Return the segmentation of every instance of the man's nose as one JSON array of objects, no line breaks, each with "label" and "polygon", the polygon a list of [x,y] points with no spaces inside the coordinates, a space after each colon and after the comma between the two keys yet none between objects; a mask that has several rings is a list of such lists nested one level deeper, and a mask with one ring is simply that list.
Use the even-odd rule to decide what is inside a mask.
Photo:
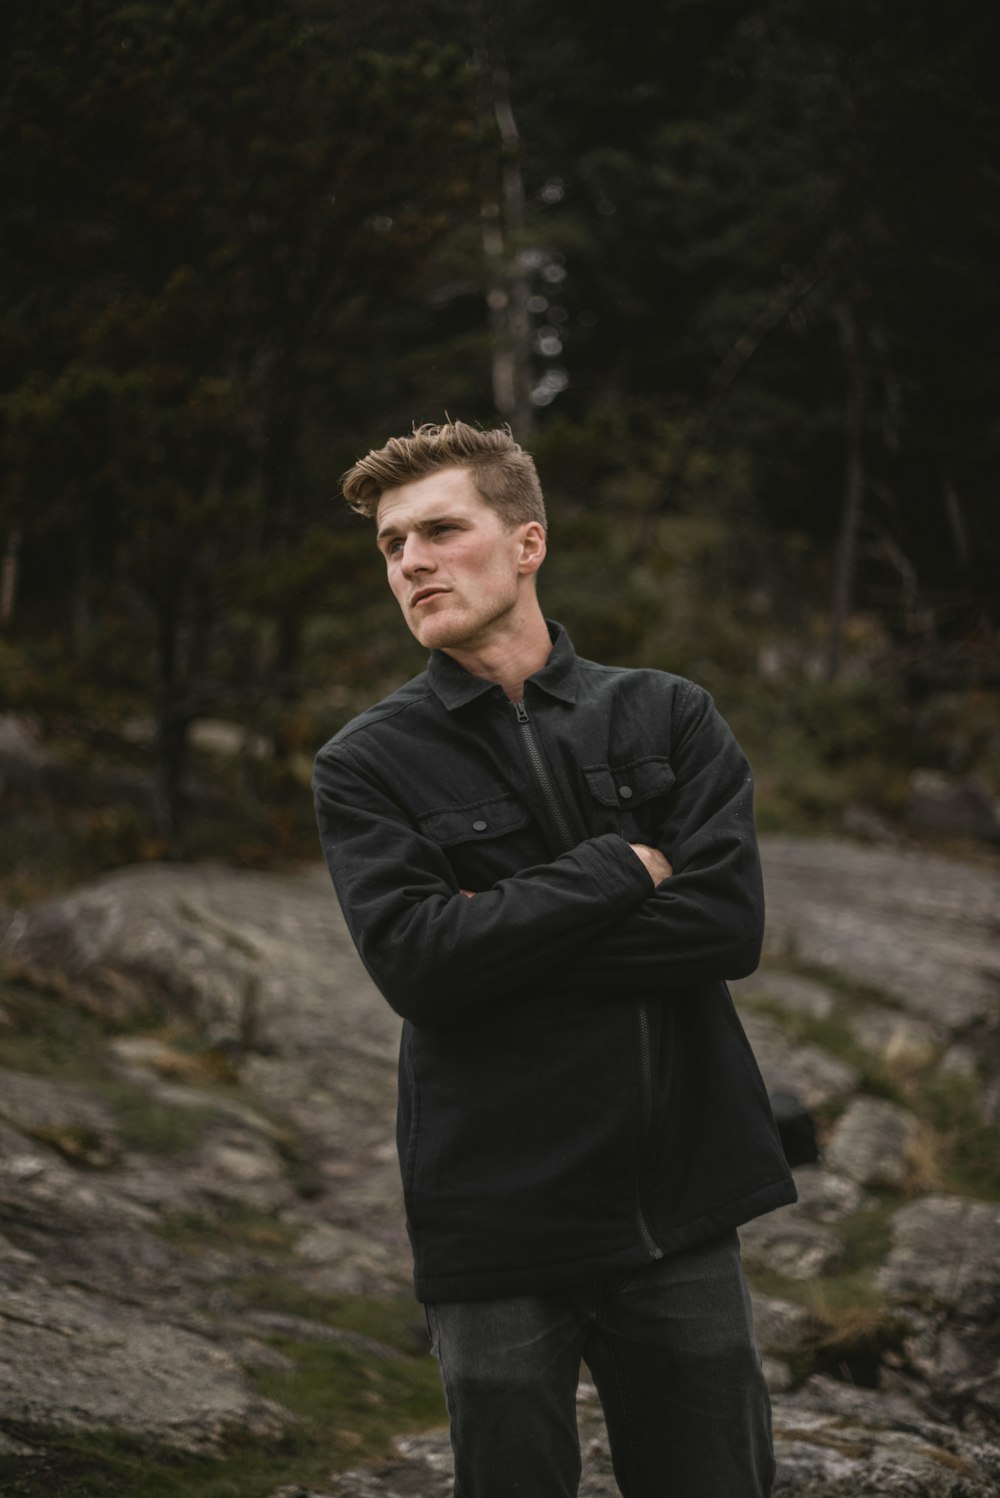
[{"label": "man's nose", "polygon": [[434,564],[432,552],[425,539],[417,535],[412,535],[405,538],[402,562],[402,573],[408,578],[422,571],[431,570]]}]

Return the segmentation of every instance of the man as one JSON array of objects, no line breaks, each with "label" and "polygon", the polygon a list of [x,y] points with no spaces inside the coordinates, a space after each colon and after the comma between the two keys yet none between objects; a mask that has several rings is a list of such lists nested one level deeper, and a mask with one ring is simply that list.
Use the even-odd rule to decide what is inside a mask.
[{"label": "man", "polygon": [[533,462],[508,434],[455,423],[422,427],[362,459],[344,478],[346,500],[374,520],[392,591],[414,636],[431,651],[428,670],[347,725],[316,757],[315,788],[322,843],[347,923],[369,974],[403,1021],[397,1138],[418,1297],[424,1303],[448,1401],[459,1498],[571,1498],[581,1474],[574,1402],[581,1358],[588,1364],[605,1411],[616,1478],[625,1498],[761,1498],[773,1482],[769,1411],[740,1264],[736,1225],[795,1197],[762,1083],[724,983],[757,965],[763,914],[748,765],[703,689],[664,672],[606,667],[578,658],[562,629],[543,620],[535,585],[546,550],[545,510]]}]

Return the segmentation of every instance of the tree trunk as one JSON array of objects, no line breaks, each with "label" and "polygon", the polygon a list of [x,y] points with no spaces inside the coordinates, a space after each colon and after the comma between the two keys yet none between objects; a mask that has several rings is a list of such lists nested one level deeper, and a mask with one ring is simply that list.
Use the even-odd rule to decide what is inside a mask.
[{"label": "tree trunk", "polygon": [[158,669],[155,756],[156,791],[154,805],[157,827],[172,854],[178,854],[180,833],[183,823],[183,778],[188,746],[189,721],[183,709],[178,657],[179,653],[179,608],[175,589],[167,588],[161,596],[157,616],[157,665]]},{"label": "tree trunk", "polygon": [[954,542],[957,556],[963,568],[968,570],[970,562],[970,551],[965,520],[958,494],[950,474],[946,472],[943,477],[943,495],[946,513]]},{"label": "tree trunk", "polygon": [[482,209],[483,248],[487,274],[487,300],[493,337],[492,378],[494,401],[498,414],[521,440],[529,437],[535,422],[530,393],[531,322],[528,309],[529,281],[519,262],[518,251],[524,227],[524,196],[520,138],[510,99],[509,80],[505,59],[503,0],[481,0],[477,10],[477,58],[480,80],[480,114],[483,124],[491,117],[500,141],[500,201],[486,201]]},{"label": "tree trunk", "polygon": [[863,433],[866,387],[866,377],[854,307],[849,301],[841,307],[839,315],[841,342],[848,379],[848,389],[845,416],[845,463],[843,504],[835,567],[833,592],[825,667],[825,678],[830,681],[837,679],[841,669],[844,637],[854,595],[858,537],[865,481]]},{"label": "tree trunk", "polygon": [[19,526],[13,525],[8,534],[0,568],[0,626],[8,624],[13,618],[17,599],[21,538],[22,534]]},{"label": "tree trunk", "polygon": [[88,651],[93,641],[94,631],[91,603],[92,579],[89,507],[81,500],[72,506],[72,536],[74,565],[71,618],[71,638],[73,651],[82,656]]}]

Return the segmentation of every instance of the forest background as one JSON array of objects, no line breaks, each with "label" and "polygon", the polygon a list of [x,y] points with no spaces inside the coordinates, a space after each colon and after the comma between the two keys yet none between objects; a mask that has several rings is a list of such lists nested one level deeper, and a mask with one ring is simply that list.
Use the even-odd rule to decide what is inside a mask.
[{"label": "forest background", "polygon": [[536,456],[550,508],[553,544],[541,596],[586,656],[690,674],[710,688],[755,760],[763,826],[876,832],[904,825],[916,774],[933,772],[988,798],[1000,789],[1000,529],[996,494],[1000,437],[1000,143],[993,6],[917,0],[546,0],[156,0],[10,0],[0,15],[0,445],[0,712],[33,736],[39,774],[8,780],[1,891],[14,904],[100,868],[144,858],[218,856],[251,866],[315,855],[307,779],[314,749],[354,713],[423,665],[386,588],[370,528],[338,498],[338,475],[368,448],[425,420],[506,421]]}]

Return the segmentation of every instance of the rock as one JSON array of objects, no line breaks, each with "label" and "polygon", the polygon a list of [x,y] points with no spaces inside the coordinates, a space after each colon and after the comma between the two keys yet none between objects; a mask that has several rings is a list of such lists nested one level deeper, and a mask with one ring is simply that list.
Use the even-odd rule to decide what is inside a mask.
[{"label": "rock", "polygon": [[842,1414],[860,1418],[869,1425],[884,1426],[894,1419],[907,1420],[920,1419],[921,1412],[913,1401],[899,1394],[854,1385],[824,1374],[813,1374],[795,1391],[795,1405],[829,1414]]},{"label": "rock", "polygon": [[120,1141],[113,1113],[85,1087],[62,1081],[0,1069],[0,1116],[28,1136],[48,1145],[63,1155],[91,1166],[108,1165],[120,1151]]},{"label": "rock", "polygon": [[830,1168],[863,1185],[899,1188],[904,1185],[910,1176],[912,1155],[921,1132],[918,1120],[909,1112],[886,1100],[860,1096],[853,1101],[836,1125],[827,1144],[825,1159]]},{"label": "rock", "polygon": [[987,1082],[983,1090],[980,1101],[980,1108],[984,1120],[994,1128],[1000,1128],[1000,1068],[998,1068]]},{"label": "rock", "polygon": [[373,1295],[398,1294],[410,1288],[411,1276],[408,1267],[404,1269],[404,1256],[400,1241],[380,1242],[368,1234],[322,1221],[306,1232],[297,1244],[297,1254],[303,1262],[296,1276],[300,1282],[316,1293],[327,1295]]},{"label": "rock", "polygon": [[0,760],[23,761],[30,764],[44,764],[52,758],[41,742],[36,725],[28,719],[11,713],[0,713]]},{"label": "rock", "polygon": [[759,1217],[743,1225],[739,1230],[743,1254],[747,1261],[795,1280],[806,1281],[835,1269],[843,1258],[843,1246],[835,1231],[809,1220],[794,1204]]},{"label": "rock", "polygon": [[[58,898],[18,912],[1,948],[12,967],[54,985],[70,998],[121,1018],[164,1011],[198,1027],[205,1038],[223,1048],[243,1079],[265,1106],[284,1116],[309,1142],[316,1190],[336,1196],[338,1218],[396,1229],[403,1275],[408,1273],[408,1251],[402,1231],[401,1191],[394,1151],[384,1151],[393,1129],[400,1022],[372,986],[350,942],[324,867],[317,866],[297,875],[272,875],[207,866],[147,866],[118,871]],[[146,1087],[162,1100],[184,1103],[182,1084],[165,1076],[178,1054],[162,1043],[135,1036],[120,1039],[117,1050],[131,1072],[146,1070]],[[143,1188],[155,1193],[156,1182],[147,1177]],[[176,1200],[177,1182],[166,1182]]]},{"label": "rock", "polygon": [[766,952],[834,971],[859,986],[881,989],[904,1010],[956,1031],[977,1021],[996,1022],[996,985],[1000,977],[1000,953],[995,938],[995,914],[1000,905],[1000,874],[926,852],[863,847],[840,840],[769,835],[761,839],[768,912]]},{"label": "rock", "polygon": [[964,837],[991,843],[1000,842],[1000,804],[984,780],[974,777],[959,781],[934,771],[918,770],[912,775],[906,817],[911,826],[921,831],[951,837]]},{"label": "rock", "polygon": [[232,1200],[262,1212],[275,1212],[293,1206],[297,1200],[297,1193],[288,1178],[287,1164],[269,1141],[249,1130],[226,1126],[213,1130],[197,1149],[186,1170],[190,1183],[208,1195]]},{"label": "rock", "polygon": [[877,1278],[888,1295],[901,1300],[930,1301],[973,1319],[984,1321],[1000,1312],[1000,1204],[968,1201],[954,1196],[930,1196],[914,1202],[898,1211],[893,1220],[893,1247]]},{"label": "rock", "polygon": [[273,753],[273,743],[263,736],[251,732],[243,725],[222,719],[202,718],[192,723],[190,731],[190,740],[193,748],[222,756],[262,759]]},{"label": "rock", "polygon": [[232,1431],[277,1436],[292,1418],[277,1405],[255,1396],[237,1365],[209,1341],[162,1321],[152,1322],[128,1306],[65,1286],[49,1286],[36,1281],[29,1289],[7,1279],[0,1305],[0,1404],[6,1418],[35,1424],[90,1429],[112,1428],[148,1436],[186,1450],[211,1450],[222,1436]]},{"label": "rock", "polygon": [[833,990],[815,981],[765,967],[750,977],[732,984],[733,997],[739,1005],[744,999],[754,1003],[763,1000],[774,1003],[789,1012],[819,1019],[828,1018],[837,1008],[837,995]]},{"label": "rock", "polygon": [[[398,1438],[395,1443],[399,1456],[398,1461],[375,1468],[355,1470],[338,1476],[333,1485],[334,1498],[366,1498],[373,1493],[385,1498],[451,1498],[454,1483],[452,1454],[448,1432],[441,1432]],[[583,1470],[578,1498],[619,1498],[619,1489],[613,1476],[602,1415],[595,1391],[589,1383],[582,1381],[578,1395],[577,1408]]]},{"label": "rock", "polygon": [[802,1165],[793,1172],[799,1198],[797,1206],[802,1214],[816,1221],[832,1223],[873,1205],[872,1199],[866,1195],[856,1181],[818,1165]]},{"label": "rock", "polygon": [[940,1196],[914,1202],[896,1214],[893,1223],[893,1249],[878,1274],[879,1285],[901,1309],[899,1315],[907,1328],[901,1354],[886,1371],[886,1382],[907,1392],[933,1415],[960,1423],[967,1430],[1000,1437],[1000,1270],[997,1249],[1000,1239],[1000,1205]]},{"label": "rock", "polygon": [[0,1261],[19,1261],[23,1263],[34,1262],[35,1256],[13,1245],[7,1238],[0,1234]]},{"label": "rock", "polygon": [[956,1428],[994,1440],[1000,1439],[1000,1338],[997,1326],[987,1327],[939,1307],[908,1306],[897,1311],[897,1322],[907,1328],[899,1348],[882,1367],[882,1387],[905,1396],[928,1417],[949,1422]]},{"label": "rock", "polygon": [[[897,1412],[892,1404],[870,1391],[857,1391],[863,1396],[849,1405],[824,1408],[821,1393],[815,1393],[806,1409],[791,1396],[775,1396],[773,1411],[777,1473],[774,1498],[996,1498],[1000,1469],[1000,1448],[961,1437],[951,1428]],[[453,1480],[450,1443],[446,1432],[397,1440],[399,1459],[391,1464],[341,1474],[332,1485],[335,1498],[450,1498]],[[618,1498],[599,1409],[589,1400],[578,1404],[583,1471],[578,1498]]]},{"label": "rock", "polygon": [[11,968],[43,980],[117,1019],[161,1011],[196,1022],[204,1034],[238,1056],[244,1051],[313,1058],[318,1044],[329,1042],[327,1059],[394,1064],[400,1022],[374,993],[353,950],[324,869],[282,876],[201,866],[187,868],[151,865],[117,871],[52,900],[19,911],[5,937],[2,955]]},{"label": "rock", "polygon": [[901,840],[898,834],[885,818],[868,806],[855,802],[850,802],[844,807],[840,820],[840,830],[848,837],[864,843],[875,843],[899,845]]},{"label": "rock", "polygon": [[860,1045],[891,1065],[914,1067],[927,1063],[947,1041],[947,1032],[929,1022],[880,1005],[867,1004],[848,1014],[848,1024],[854,1037]]},{"label": "rock", "polygon": [[810,1322],[809,1314],[803,1307],[784,1300],[754,1291],[752,1295],[753,1315],[756,1340],[762,1351],[769,1354],[786,1355],[797,1351],[808,1333]]},{"label": "rock", "polygon": [[837,1406],[831,1410],[805,1408],[785,1395],[774,1400],[773,1417],[777,1469],[774,1498],[995,1498],[1000,1477],[1000,1448],[970,1441],[947,1426],[924,1422],[915,1426],[911,1418],[893,1415],[876,1399],[866,1401],[853,1416]]},{"label": "rock", "polygon": [[[371,1337],[292,1314],[250,1309],[242,1318],[242,1323],[251,1327],[261,1335],[288,1337],[294,1340],[347,1347],[377,1361],[390,1362],[398,1360],[400,1356],[399,1348],[381,1342]],[[423,1320],[423,1310],[414,1303],[414,1345],[429,1350],[429,1342]]]},{"label": "rock", "polygon": [[955,1077],[973,1081],[978,1077],[979,1059],[974,1047],[958,1042],[950,1046],[942,1058],[938,1068],[939,1075],[947,1077]]},{"label": "rock", "polygon": [[317,1490],[309,1489],[296,1485],[283,1485],[272,1491],[268,1498],[334,1498],[331,1493],[322,1493]]},{"label": "rock", "polygon": [[787,1391],[793,1386],[794,1380],[791,1369],[787,1363],[764,1353],[761,1358],[761,1367],[768,1390],[771,1395]]},{"label": "rock", "polygon": [[741,1016],[748,1037],[769,1092],[786,1092],[795,1095],[808,1109],[844,1096],[858,1085],[858,1077],[852,1068],[813,1045],[796,1045],[788,1039],[774,1020],[749,1010]]},{"label": "rock", "polygon": [[[343,1342],[372,1360],[388,1355],[380,1344],[309,1318],[307,1296],[396,1295],[408,1290],[410,1272],[393,1138],[398,1020],[374,991],[349,942],[323,869],[285,877],[173,866],[127,870],[15,915],[3,947],[23,972],[46,975],[62,998],[128,1017],[130,1031],[109,1045],[109,1065],[176,1122],[181,1148],[159,1156],[120,1143],[113,1114],[94,1092],[67,1083],[0,1073],[0,1280],[39,1315],[22,1319],[16,1362],[34,1370],[24,1394],[0,1351],[0,1416],[65,1424],[79,1419],[130,1431],[113,1357],[117,1337],[149,1349],[137,1372],[137,1422],[155,1416],[174,1444],[208,1450],[220,1430],[279,1432],[288,1417],[253,1397],[240,1367],[288,1368],[270,1339]],[[764,839],[773,934],[807,963],[830,963],[854,983],[886,990],[885,1004],[786,973],[766,971],[735,989],[772,1090],[794,1091],[810,1107],[847,1101],[859,1078],[819,1045],[795,1045],[758,1004],[819,1020],[842,1012],[862,1043],[905,1061],[927,1042],[964,1047],[984,1077],[992,1076],[986,998],[998,964],[984,952],[996,884],[989,872],[878,849]],[[785,1494],[859,1498],[876,1493],[978,1498],[990,1472],[977,1437],[1000,1424],[999,1326],[988,1243],[997,1230],[990,1205],[940,1197],[923,1220],[903,1208],[882,1284],[901,1330],[883,1355],[878,1392],[817,1379],[775,1401]],[[796,1170],[801,1202],[745,1227],[746,1259],[804,1281],[837,1269],[844,1256],[834,1224],[871,1204],[861,1183],[878,1165],[833,1169],[835,1160]],[[323,1481],[333,1494],[451,1495],[448,1434],[406,1436],[392,1464]],[[814,1335],[807,1310],[755,1294],[755,1315],[768,1381],[775,1394],[790,1389],[799,1351]],[[585,1470],[581,1498],[617,1498],[596,1395],[584,1382],[579,1403]],[[32,1131],[47,1116],[92,1133],[106,1150],[99,1172]],[[886,1115],[862,1115],[850,1158],[863,1154],[866,1132],[884,1143]],[[79,1369],[69,1369],[66,1347],[49,1357],[54,1325],[70,1329]],[[172,1032],[135,1034],[135,1019],[144,1013],[171,1018]],[[919,962],[900,951],[912,907]],[[152,1366],[162,1356],[165,1375],[152,1413]],[[291,1484],[281,1498],[329,1498]],[[277,1297],[244,1287],[264,1285],[275,1279]],[[205,1397],[187,1371],[199,1362]],[[950,1428],[948,1446],[930,1418]],[[219,1063],[236,1085],[212,1076]]]}]

